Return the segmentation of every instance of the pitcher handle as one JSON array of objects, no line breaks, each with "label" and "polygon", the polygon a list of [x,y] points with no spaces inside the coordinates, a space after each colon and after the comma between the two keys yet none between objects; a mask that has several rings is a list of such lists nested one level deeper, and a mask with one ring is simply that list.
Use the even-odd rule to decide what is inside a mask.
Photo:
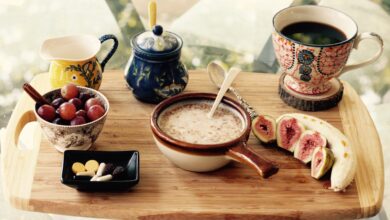
[{"label": "pitcher handle", "polygon": [[104,35],[99,38],[100,42],[102,43],[110,39],[114,41],[114,43],[111,49],[106,56],[102,61],[101,64],[100,62],[101,68],[103,73],[106,64],[113,55],[117,49],[118,47],[118,40],[115,36],[111,34],[106,34],[108,35]]},{"label": "pitcher handle", "polygon": [[358,47],[361,41],[367,39],[371,39],[375,40],[375,42],[379,44],[380,47],[376,54],[372,57],[368,59],[355,64],[346,65],[343,69],[340,74],[355,69],[368,65],[374,62],[380,57],[383,52],[384,46],[383,39],[378,34],[371,32],[366,32],[359,34],[355,40],[353,47],[354,49],[358,49]]},{"label": "pitcher handle", "polygon": [[257,171],[258,174],[264,178],[267,178],[278,172],[278,167],[271,162],[264,158],[259,155],[245,143],[229,148],[227,152],[227,156],[241,163],[248,165]]}]

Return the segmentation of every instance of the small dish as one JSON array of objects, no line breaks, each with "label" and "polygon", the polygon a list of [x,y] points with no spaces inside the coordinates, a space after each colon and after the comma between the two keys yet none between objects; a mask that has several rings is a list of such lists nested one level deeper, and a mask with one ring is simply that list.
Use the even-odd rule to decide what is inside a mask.
[{"label": "small dish", "polygon": [[[81,191],[122,191],[127,190],[136,185],[139,181],[139,151],[92,151],[72,150],[68,150],[64,152],[64,156],[62,170],[62,174],[61,181],[63,184]],[[125,167],[126,173],[125,179],[121,180],[113,180],[105,182],[92,182],[88,180],[76,180],[73,178],[75,174],[72,171],[72,166],[74,162],[86,163],[89,160],[95,160],[99,162],[110,163],[116,165]]]}]

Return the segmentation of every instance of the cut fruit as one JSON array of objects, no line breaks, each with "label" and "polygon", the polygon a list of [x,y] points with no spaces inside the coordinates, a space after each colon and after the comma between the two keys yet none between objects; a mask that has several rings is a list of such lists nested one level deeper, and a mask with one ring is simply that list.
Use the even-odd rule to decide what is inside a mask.
[{"label": "cut fruit", "polygon": [[274,118],[270,116],[266,115],[260,115],[253,119],[252,124],[252,131],[255,136],[263,143],[270,143],[275,141],[276,139],[276,122]]},{"label": "cut fruit", "polygon": [[326,147],[327,143],[326,138],[322,135],[319,132],[310,130],[307,130],[303,132],[298,141],[295,145],[294,156],[296,158],[300,160],[305,163],[309,163],[312,159],[312,155],[315,148],[318,147]]},{"label": "cut fruit", "polygon": [[278,119],[276,132],[277,136],[277,143],[279,147],[283,148],[292,152],[294,151],[295,144],[299,139],[302,133],[304,132],[305,128],[296,118],[291,117],[287,116],[284,116]]},{"label": "cut fruit", "polygon": [[333,189],[335,191],[343,191],[350,185],[354,178],[356,173],[357,167],[357,162],[356,155],[353,150],[352,146],[349,141],[347,137],[339,130],[327,122],[318,118],[311,116],[303,114],[295,113],[287,114],[280,117],[290,116],[288,117],[293,117],[300,121],[306,128],[320,132],[327,140],[329,146],[334,156],[334,163],[332,169],[330,180],[331,180],[331,184],[330,189]]},{"label": "cut fruit", "polygon": [[311,176],[316,179],[318,179],[328,172],[328,171],[332,166],[334,162],[334,156],[331,150],[325,147],[316,147],[313,152],[313,157],[311,167]]}]

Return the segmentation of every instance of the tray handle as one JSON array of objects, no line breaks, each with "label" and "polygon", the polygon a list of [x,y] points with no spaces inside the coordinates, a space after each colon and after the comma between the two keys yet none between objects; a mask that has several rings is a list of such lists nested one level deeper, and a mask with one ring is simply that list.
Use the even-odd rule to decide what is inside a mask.
[{"label": "tray handle", "polygon": [[[32,148],[24,149],[18,147],[19,136],[26,124],[36,120],[33,110],[35,103],[26,93],[23,93],[16,106],[11,116],[6,129],[2,129],[1,136],[1,177],[3,185],[3,190],[5,198],[10,204],[16,207],[24,209],[28,209],[34,174],[41,138],[41,129],[33,129],[28,135],[32,136],[32,142],[27,143],[32,146]],[[40,74],[35,77],[31,83],[42,92],[50,90],[50,86],[47,80],[48,78],[48,74]]]},{"label": "tray handle", "polygon": [[26,124],[36,120],[34,113],[31,110],[18,113],[14,111],[13,115],[20,116],[16,118],[11,116],[11,119],[8,124],[7,129],[2,129],[1,146],[1,170],[3,185],[3,189],[6,200],[11,204],[17,207],[28,207],[28,200],[30,197],[36,161],[39,147],[35,147],[35,146],[39,145],[41,134],[40,129],[36,129],[28,135],[34,135],[33,143],[29,143],[34,147],[30,149],[23,149],[18,146],[19,137]]}]

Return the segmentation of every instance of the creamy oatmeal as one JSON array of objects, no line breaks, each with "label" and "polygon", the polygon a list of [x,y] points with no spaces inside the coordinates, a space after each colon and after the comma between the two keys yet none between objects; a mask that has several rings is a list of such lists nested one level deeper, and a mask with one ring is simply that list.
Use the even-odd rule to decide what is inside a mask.
[{"label": "creamy oatmeal", "polygon": [[207,101],[197,102],[183,102],[182,103],[173,105],[163,111],[160,115],[158,121],[159,127],[168,135],[178,140],[196,144],[212,144],[223,143],[238,137],[242,132],[244,127],[244,123],[242,118],[238,112],[222,103],[218,107],[212,119],[207,118],[207,113],[211,110],[212,102]]}]

